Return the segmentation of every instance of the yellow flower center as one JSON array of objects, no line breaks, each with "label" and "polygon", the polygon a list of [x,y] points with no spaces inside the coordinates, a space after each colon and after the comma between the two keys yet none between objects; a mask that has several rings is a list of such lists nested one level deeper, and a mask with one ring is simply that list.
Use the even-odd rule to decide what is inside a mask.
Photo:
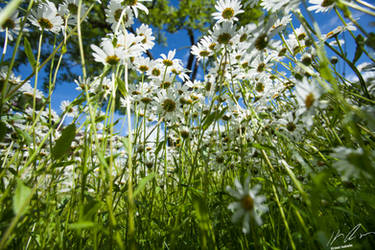
[{"label": "yellow flower center", "polygon": [[71,14],[76,15],[78,11],[78,9],[77,5],[73,4],[74,3],[69,3],[68,6],[68,10],[69,10]]},{"label": "yellow flower center", "polygon": [[120,61],[120,57],[119,59],[116,55],[111,55],[113,56],[108,56],[106,59],[106,63],[110,64],[111,65],[115,65]]},{"label": "yellow flower center", "polygon": [[225,8],[222,12],[222,17],[225,19],[231,19],[234,15],[234,10],[231,8]]},{"label": "yellow flower center", "polygon": [[336,1],[334,0],[323,0],[323,2],[321,4],[322,7],[327,7],[331,5]]},{"label": "yellow flower center", "polygon": [[230,35],[232,34],[227,33],[223,33],[219,35],[217,41],[218,39],[218,42],[222,44],[226,44],[229,43],[230,40],[232,36]]},{"label": "yellow flower center", "polygon": [[313,94],[314,93],[310,93],[306,96],[305,101],[305,105],[308,110],[313,104],[315,100],[315,98]]},{"label": "yellow flower center", "polygon": [[13,20],[9,18],[9,19],[6,20],[2,26],[3,29],[9,28],[7,29],[13,29],[15,28],[15,24]]},{"label": "yellow flower center", "polygon": [[174,100],[167,98],[169,99],[165,99],[162,104],[163,109],[167,112],[173,112],[176,108],[176,104]]},{"label": "yellow flower center", "polygon": [[253,198],[249,195],[248,194],[244,196],[241,200],[241,202],[242,208],[246,210],[247,211],[251,211],[254,207],[254,202]]},{"label": "yellow flower center", "polygon": [[164,59],[163,62],[164,65],[168,67],[173,65],[173,62],[172,61],[168,59]]},{"label": "yellow flower center", "polygon": [[39,25],[44,29],[51,29],[53,28],[53,24],[47,19],[43,18],[40,18],[38,21]]}]

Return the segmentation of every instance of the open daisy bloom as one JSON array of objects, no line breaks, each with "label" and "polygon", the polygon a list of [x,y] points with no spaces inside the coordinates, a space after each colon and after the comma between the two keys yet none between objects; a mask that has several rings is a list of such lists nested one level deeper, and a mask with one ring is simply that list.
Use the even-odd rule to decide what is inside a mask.
[{"label": "open daisy bloom", "polygon": [[227,186],[226,191],[232,196],[238,200],[229,204],[228,209],[232,210],[234,213],[232,217],[232,222],[234,223],[239,221],[243,217],[242,225],[242,229],[243,233],[250,233],[250,218],[253,218],[258,225],[261,225],[262,223],[261,215],[268,211],[268,206],[262,203],[265,201],[265,196],[257,195],[260,189],[260,185],[257,185],[250,190],[249,187],[250,178],[248,177],[245,181],[243,187],[240,182],[236,178],[235,183],[237,190],[232,189],[231,187]]},{"label": "open daisy bloom", "polygon": [[309,7],[308,8],[309,11],[314,11],[314,9],[316,13],[322,12],[326,12],[333,8],[335,4],[335,0],[309,0],[309,3],[313,5]]},{"label": "open daisy bloom", "polygon": [[244,12],[245,11],[241,10],[241,5],[240,1],[234,0],[219,0],[215,6],[217,12],[213,13],[212,16],[217,20],[217,24],[226,21],[238,21],[238,18],[235,17],[236,15]]},{"label": "open daisy bloom", "polygon": [[63,26],[63,20],[58,14],[57,10],[55,6],[52,2],[47,1],[46,3],[39,4],[36,10],[32,10],[31,12],[31,16],[29,18],[32,24],[42,30],[50,31],[56,34],[58,34],[62,28]]},{"label": "open daisy bloom", "polygon": [[94,51],[93,55],[95,61],[103,63],[105,65],[109,65],[113,66],[120,62],[123,58],[124,50],[120,47],[114,47],[111,40],[109,39],[104,39],[101,44],[101,48],[95,45],[91,45],[92,50]]}]

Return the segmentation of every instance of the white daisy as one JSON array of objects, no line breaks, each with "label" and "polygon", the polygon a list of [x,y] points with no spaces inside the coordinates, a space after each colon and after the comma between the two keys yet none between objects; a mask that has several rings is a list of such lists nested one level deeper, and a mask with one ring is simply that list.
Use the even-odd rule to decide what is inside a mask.
[{"label": "white daisy", "polygon": [[[18,36],[20,29],[20,24],[22,20],[22,17],[18,17],[19,13],[17,9],[7,20],[6,18],[5,22],[0,27],[0,32],[4,32],[4,31],[8,30],[8,39],[11,41],[13,41],[14,37]],[[25,28],[23,30],[24,32],[27,31]],[[2,12],[2,8],[0,8],[0,12]]]},{"label": "white daisy", "polygon": [[241,4],[239,1],[235,0],[220,0],[216,3],[215,7],[217,11],[218,12],[213,13],[212,15],[217,22],[218,23],[219,23],[227,21],[233,22],[231,21],[238,21],[238,17],[235,17],[236,15],[244,12],[241,8]]},{"label": "white daisy", "polygon": [[333,165],[341,175],[342,178],[345,182],[353,178],[355,179],[363,176],[370,177],[370,175],[360,166],[366,163],[365,159],[366,159],[364,152],[362,148],[355,149],[343,147],[338,147],[334,149],[334,152],[330,154],[330,155],[338,160],[333,163]]},{"label": "white daisy", "polygon": [[178,119],[180,115],[180,110],[178,106],[178,97],[176,93],[171,89],[167,90],[163,89],[157,93],[156,102],[158,106],[157,107],[157,112],[168,121],[175,122],[173,121],[179,120]]},{"label": "white daisy", "polygon": [[74,116],[78,115],[78,110],[76,106],[72,106],[70,101],[66,100],[62,101],[60,105],[60,109],[64,112],[65,112],[66,116],[69,117],[76,117]]},{"label": "white daisy", "polygon": [[[79,0],[64,0],[64,2],[63,3],[59,5],[59,9],[58,12],[60,16],[65,17],[63,16],[68,17],[68,24],[71,25],[76,25],[77,23],[77,16],[78,12]],[[86,6],[83,3],[81,6],[81,12],[80,14],[81,18],[82,18],[87,10]]]},{"label": "white daisy", "polygon": [[29,19],[34,26],[39,27],[40,30],[45,30],[50,31],[56,34],[58,34],[63,27],[63,19],[58,14],[57,10],[55,6],[52,2],[46,1],[46,2],[38,5],[37,8],[32,10]]},{"label": "white daisy", "polygon": [[137,36],[139,36],[143,38],[141,41],[141,45],[145,50],[149,50],[150,49],[154,46],[154,42],[155,38],[152,34],[152,29],[147,25],[143,24],[138,28],[137,27],[136,32]]},{"label": "white daisy", "polygon": [[309,0],[309,3],[313,5],[309,7],[308,8],[309,11],[314,11],[314,9],[316,13],[322,12],[326,12],[333,8],[335,5],[335,0]]},{"label": "white daisy", "polygon": [[127,6],[131,7],[135,15],[135,17],[138,17],[138,9],[143,11],[147,14],[148,14],[148,10],[146,6],[145,6],[140,2],[149,2],[152,0],[124,0],[122,4],[126,6]]},{"label": "white daisy", "polygon": [[204,45],[200,42],[198,42],[197,45],[193,45],[191,48],[191,53],[196,56],[198,61],[200,61],[212,55],[212,53],[209,49],[209,48]]},{"label": "white daisy", "polygon": [[160,59],[158,59],[164,66],[169,67],[174,65],[175,64],[179,64],[181,60],[179,59],[174,59],[174,58],[176,51],[177,50],[170,50],[168,53],[168,55],[165,55],[163,52],[161,55],[162,58]]},{"label": "white daisy", "polygon": [[234,37],[236,30],[235,26],[230,22],[223,22],[225,23],[218,24],[218,23],[215,25],[213,29],[212,36],[214,40],[215,41],[220,44],[225,45],[230,43],[232,38]]},{"label": "white daisy", "polygon": [[[116,28],[119,22],[122,21],[125,27],[129,27],[134,23],[134,19],[133,14],[130,8],[128,7],[124,8],[121,3],[121,0],[111,0],[109,5],[107,9],[105,10],[106,16],[106,21],[110,24],[113,31],[115,31]],[[124,11],[122,20],[120,18],[123,11]]]},{"label": "white daisy", "polygon": [[114,47],[111,40],[109,39],[104,39],[101,44],[101,48],[95,45],[91,45],[92,50],[94,50],[93,56],[95,61],[103,63],[105,65],[111,65],[113,66],[117,64],[122,60],[124,55],[124,51],[123,48],[119,47]]},{"label": "white daisy", "polygon": [[243,233],[250,233],[250,218],[253,218],[258,225],[261,225],[262,223],[261,215],[268,211],[268,206],[262,203],[266,200],[265,196],[257,195],[261,187],[259,184],[251,189],[249,187],[250,178],[248,177],[245,181],[243,187],[240,182],[236,178],[235,183],[237,190],[235,190],[228,186],[226,188],[227,192],[232,196],[238,200],[229,204],[228,209],[234,212],[232,218],[232,222],[238,222],[243,216],[243,220],[242,229]]}]

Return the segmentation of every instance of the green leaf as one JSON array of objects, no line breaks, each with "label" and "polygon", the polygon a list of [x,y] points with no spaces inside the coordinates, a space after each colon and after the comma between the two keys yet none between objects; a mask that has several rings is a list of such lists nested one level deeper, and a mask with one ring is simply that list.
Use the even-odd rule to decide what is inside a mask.
[{"label": "green leaf", "polygon": [[69,229],[81,229],[93,227],[95,226],[95,223],[90,221],[80,221],[82,222],[73,223],[68,225]]},{"label": "green leaf", "polygon": [[2,142],[6,134],[8,129],[7,128],[6,124],[4,122],[0,121],[0,142]]},{"label": "green leaf", "polygon": [[32,143],[32,138],[27,132],[16,127],[15,128],[15,129],[18,134],[19,135],[20,135],[26,144],[29,145]]},{"label": "green leaf", "polygon": [[202,128],[203,126],[203,130],[207,130],[210,125],[215,121],[216,113],[214,112],[212,113],[211,113],[205,117],[204,122]]},{"label": "green leaf", "polygon": [[25,205],[31,192],[31,190],[29,187],[25,186],[21,180],[18,180],[17,182],[17,186],[15,191],[15,195],[13,197],[13,210],[15,214],[16,214],[20,213],[22,209]]},{"label": "green leaf", "polygon": [[25,36],[24,38],[24,45],[25,53],[28,59],[31,66],[32,66],[33,70],[35,69],[36,65],[37,64],[33,54],[31,46],[27,38]]},{"label": "green leaf", "polygon": [[75,124],[71,124],[65,128],[64,129],[60,138],[56,141],[55,145],[52,150],[52,156],[54,160],[60,159],[69,153],[71,148],[71,144],[75,137],[76,133],[76,128]]},{"label": "green leaf", "polygon": [[155,156],[157,156],[159,152],[162,148],[165,142],[165,140],[164,140],[160,142],[155,152]]},{"label": "green leaf", "polygon": [[136,195],[139,194],[145,187],[145,186],[147,183],[148,182],[155,177],[155,173],[153,171],[152,173],[143,178],[138,184],[134,192],[134,197],[138,196]]},{"label": "green leaf", "polygon": [[127,90],[126,92],[125,82],[118,77],[116,80],[117,82],[118,88],[121,93],[124,97],[127,96]]},{"label": "green leaf", "polygon": [[353,60],[353,64],[355,64],[360,58],[363,53],[364,49],[365,42],[364,37],[360,34],[356,37],[355,41],[356,39],[356,45],[357,43],[355,54]]}]

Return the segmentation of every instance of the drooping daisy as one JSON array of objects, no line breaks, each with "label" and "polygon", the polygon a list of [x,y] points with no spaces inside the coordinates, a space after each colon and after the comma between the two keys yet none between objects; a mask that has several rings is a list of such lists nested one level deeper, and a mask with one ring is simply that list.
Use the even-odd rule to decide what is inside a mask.
[{"label": "drooping daisy", "polygon": [[32,24],[42,30],[50,31],[56,34],[58,34],[63,27],[63,19],[58,14],[56,7],[52,2],[46,1],[46,2],[38,5],[37,8],[32,10],[29,19]]},{"label": "drooping daisy", "polygon": [[[124,25],[125,27],[129,27],[134,23],[134,19],[133,14],[130,8],[128,7],[124,8],[121,3],[121,0],[111,0],[110,3],[105,11],[106,15],[106,21],[110,24],[113,31],[117,28],[118,24],[118,23],[122,21]],[[120,20],[121,16],[121,15],[124,10],[124,12],[122,18],[122,20]]]},{"label": "drooping daisy", "polygon": [[238,17],[235,17],[236,15],[245,12],[240,8],[242,7],[240,1],[234,0],[220,0],[216,3],[215,7],[217,11],[218,12],[213,13],[212,15],[217,22],[218,23],[229,21],[229,22],[238,21]]},{"label": "drooping daisy", "polygon": [[335,5],[335,0],[309,0],[309,3],[313,5],[309,7],[308,8],[309,11],[314,11],[314,9],[316,13],[322,12],[326,12],[333,8]]},{"label": "drooping daisy", "polygon": [[237,190],[235,190],[228,186],[226,188],[227,192],[237,200],[237,201],[229,204],[228,209],[234,212],[232,218],[232,222],[237,222],[243,217],[242,229],[243,233],[250,233],[250,218],[253,218],[258,225],[261,225],[262,223],[261,215],[268,211],[268,206],[262,203],[266,200],[265,196],[257,195],[261,187],[259,184],[255,186],[251,189],[249,189],[250,178],[248,177],[245,181],[243,187],[240,182],[236,178],[235,183]]},{"label": "drooping daisy", "polygon": [[97,46],[92,44],[91,46],[92,50],[94,50],[93,56],[95,61],[103,63],[105,65],[109,65],[113,66],[118,64],[123,58],[124,54],[123,48],[119,47],[114,47],[111,40],[109,39],[104,39],[101,44],[101,48]]}]

